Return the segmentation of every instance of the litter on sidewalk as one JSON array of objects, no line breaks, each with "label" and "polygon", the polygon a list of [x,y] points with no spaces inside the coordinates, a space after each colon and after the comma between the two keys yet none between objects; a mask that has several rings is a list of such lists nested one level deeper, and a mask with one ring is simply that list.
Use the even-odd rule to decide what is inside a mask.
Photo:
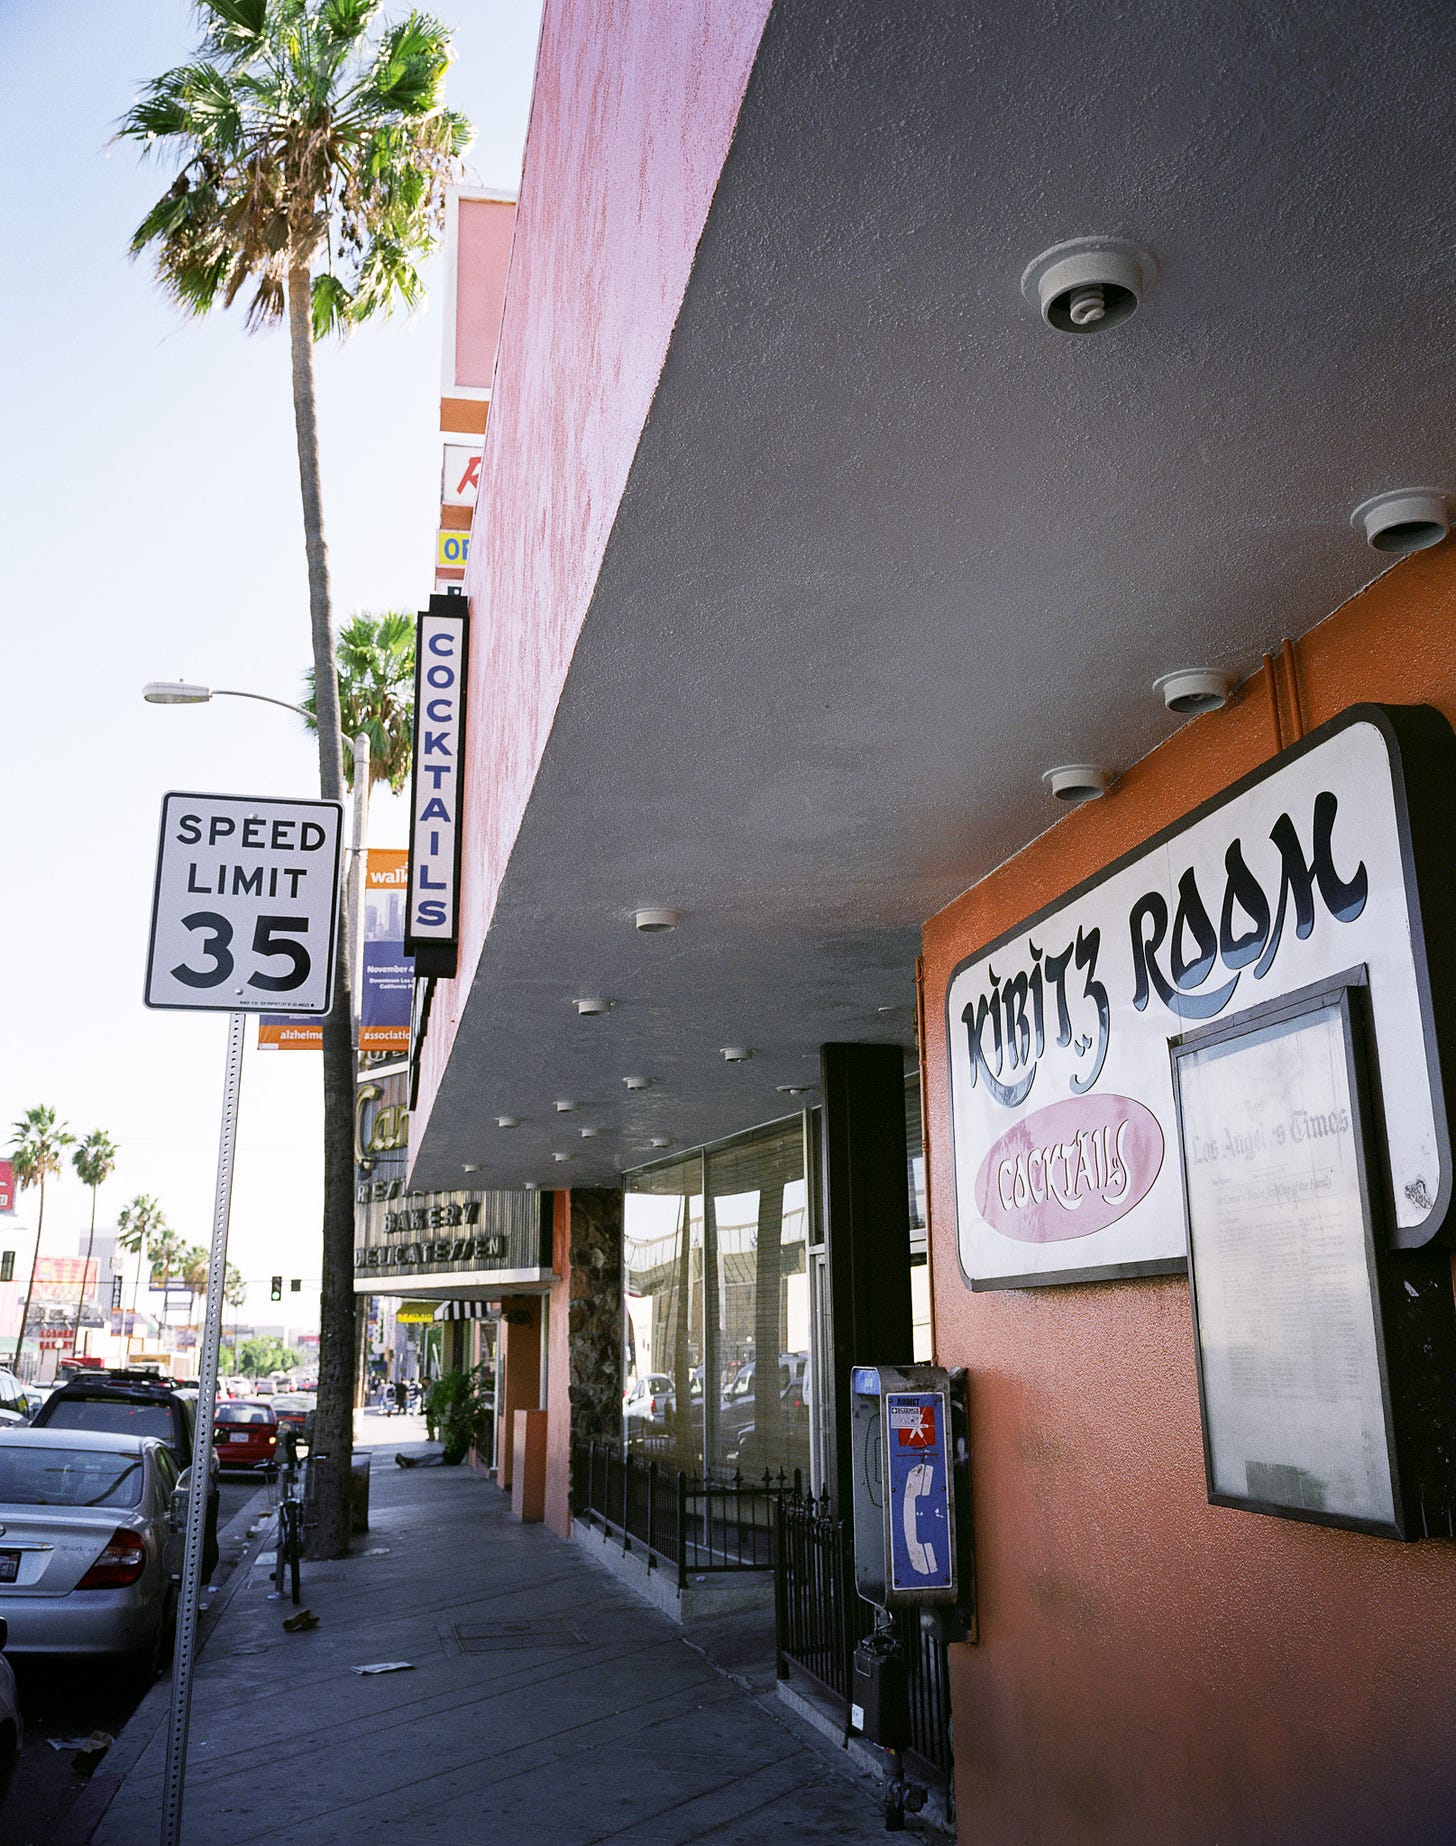
[{"label": "litter on sidewalk", "polygon": [[414,1663],[406,1661],[387,1662],[356,1666],[351,1670],[358,1675],[374,1675],[409,1670],[414,1670]]}]

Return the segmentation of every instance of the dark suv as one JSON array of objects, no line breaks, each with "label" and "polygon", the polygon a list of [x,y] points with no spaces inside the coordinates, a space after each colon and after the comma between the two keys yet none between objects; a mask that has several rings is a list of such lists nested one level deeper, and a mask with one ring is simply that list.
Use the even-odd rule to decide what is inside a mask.
[{"label": "dark suv", "polygon": [[[118,1370],[77,1373],[46,1399],[32,1419],[33,1427],[50,1427],[159,1438],[169,1446],[180,1471],[191,1466],[198,1395],[195,1389],[180,1389],[174,1381],[150,1372]],[[217,1528],[219,1504],[218,1467],[216,1455],[210,1451],[209,1483],[204,1540],[203,1581],[210,1579],[218,1557]]]}]

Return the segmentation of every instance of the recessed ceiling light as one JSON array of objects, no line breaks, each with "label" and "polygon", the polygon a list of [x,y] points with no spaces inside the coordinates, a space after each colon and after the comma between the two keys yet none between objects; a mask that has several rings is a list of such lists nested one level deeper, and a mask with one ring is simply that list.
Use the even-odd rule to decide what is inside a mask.
[{"label": "recessed ceiling light", "polygon": [[462,1169],[465,1173],[474,1173],[480,1170],[478,1163],[464,1163]]},{"label": "recessed ceiling light", "polygon": [[572,1003],[580,1016],[596,1016],[606,1014],[612,1009],[613,1001],[602,998],[579,998]]},{"label": "recessed ceiling light", "polygon": [[496,1118],[496,1124],[499,1129],[510,1129],[519,1125],[519,1119],[509,1115],[501,1115]]},{"label": "recessed ceiling light", "polygon": [[674,929],[681,919],[681,913],[674,909],[662,907],[639,908],[634,915],[634,925],[640,933],[660,933]]},{"label": "recessed ceiling light", "polygon": [[670,1137],[662,1135],[658,1135],[650,1138],[650,1145],[655,1148],[665,1147],[670,1145]]},{"label": "recessed ceiling light", "polygon": [[558,1151],[553,1154],[553,1159],[555,1162],[562,1163],[569,1161],[571,1157],[571,1153],[564,1151]]},{"label": "recessed ceiling light", "polygon": [[739,1046],[721,1047],[721,1055],[726,1062],[733,1063],[748,1061],[753,1054],[751,1048]]},{"label": "recessed ceiling light", "polygon": [[901,1009],[892,1004],[884,1004],[876,1007],[877,1014],[882,1015],[891,1014]]},{"label": "recessed ceiling light", "polygon": [[623,1078],[624,1086],[630,1091],[638,1091],[645,1090],[651,1087],[651,1079],[639,1076],[631,1076]]},{"label": "recessed ceiling light", "polygon": [[776,1085],[777,1093],[793,1096],[805,1094],[811,1086],[787,1084]]},{"label": "recessed ceiling light", "polygon": [[1184,668],[1160,676],[1153,684],[1168,710],[1180,715],[1195,715],[1219,709],[1227,703],[1231,689],[1231,681],[1227,675],[1214,669]]},{"label": "recessed ceiling light", "polygon": [[554,1105],[556,1111],[562,1113],[574,1112],[578,1105],[574,1100],[566,1099],[557,1099]]},{"label": "recessed ceiling light", "polygon": [[582,1138],[591,1138],[595,1137],[600,1133],[600,1129],[596,1126],[585,1126],[580,1129],[580,1134]]},{"label": "recessed ceiling light", "polygon": [[1052,247],[1029,263],[1021,279],[1022,292],[1051,328],[1068,333],[1089,333],[1109,330],[1132,317],[1157,274],[1151,255],[1122,239],[1084,236]]},{"label": "recessed ceiling light", "polygon": [[1405,555],[1438,544],[1446,537],[1449,521],[1446,497],[1440,490],[1432,488],[1411,488],[1386,492],[1367,500],[1353,510],[1351,522],[1373,548],[1396,555]]},{"label": "recessed ceiling light", "polygon": [[1043,780],[1055,798],[1069,805],[1078,805],[1103,796],[1110,785],[1112,779],[1108,771],[1101,766],[1085,764],[1060,765],[1043,773]]}]

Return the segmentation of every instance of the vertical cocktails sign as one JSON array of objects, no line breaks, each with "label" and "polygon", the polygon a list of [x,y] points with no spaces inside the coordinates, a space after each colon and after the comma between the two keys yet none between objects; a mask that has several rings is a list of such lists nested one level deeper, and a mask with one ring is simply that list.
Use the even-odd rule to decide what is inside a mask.
[{"label": "vertical cocktails sign", "polygon": [[415,735],[412,776],[408,898],[405,922],[405,953],[414,957],[417,976],[454,976],[458,952],[458,906],[461,845],[460,812],[461,777],[460,750],[463,743],[468,635],[468,605],[462,596],[432,596],[428,610],[419,615],[416,646]]}]

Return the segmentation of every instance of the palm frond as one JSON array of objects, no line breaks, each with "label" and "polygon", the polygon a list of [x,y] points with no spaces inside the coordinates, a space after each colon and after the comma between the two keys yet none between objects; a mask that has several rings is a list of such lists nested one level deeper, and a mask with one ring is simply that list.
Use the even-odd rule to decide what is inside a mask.
[{"label": "palm frond", "polygon": [[196,0],[197,11],[205,23],[205,46],[213,53],[235,59],[253,56],[262,46],[267,23],[268,0]]},{"label": "palm frond", "polygon": [[378,10],[379,0],[325,0],[320,12],[320,23],[326,33],[338,43],[352,46],[360,40]]},{"label": "palm frond", "polygon": [[353,297],[341,279],[329,270],[313,276],[311,299],[311,320],[314,340],[319,341],[331,333],[344,334],[348,329]]}]

